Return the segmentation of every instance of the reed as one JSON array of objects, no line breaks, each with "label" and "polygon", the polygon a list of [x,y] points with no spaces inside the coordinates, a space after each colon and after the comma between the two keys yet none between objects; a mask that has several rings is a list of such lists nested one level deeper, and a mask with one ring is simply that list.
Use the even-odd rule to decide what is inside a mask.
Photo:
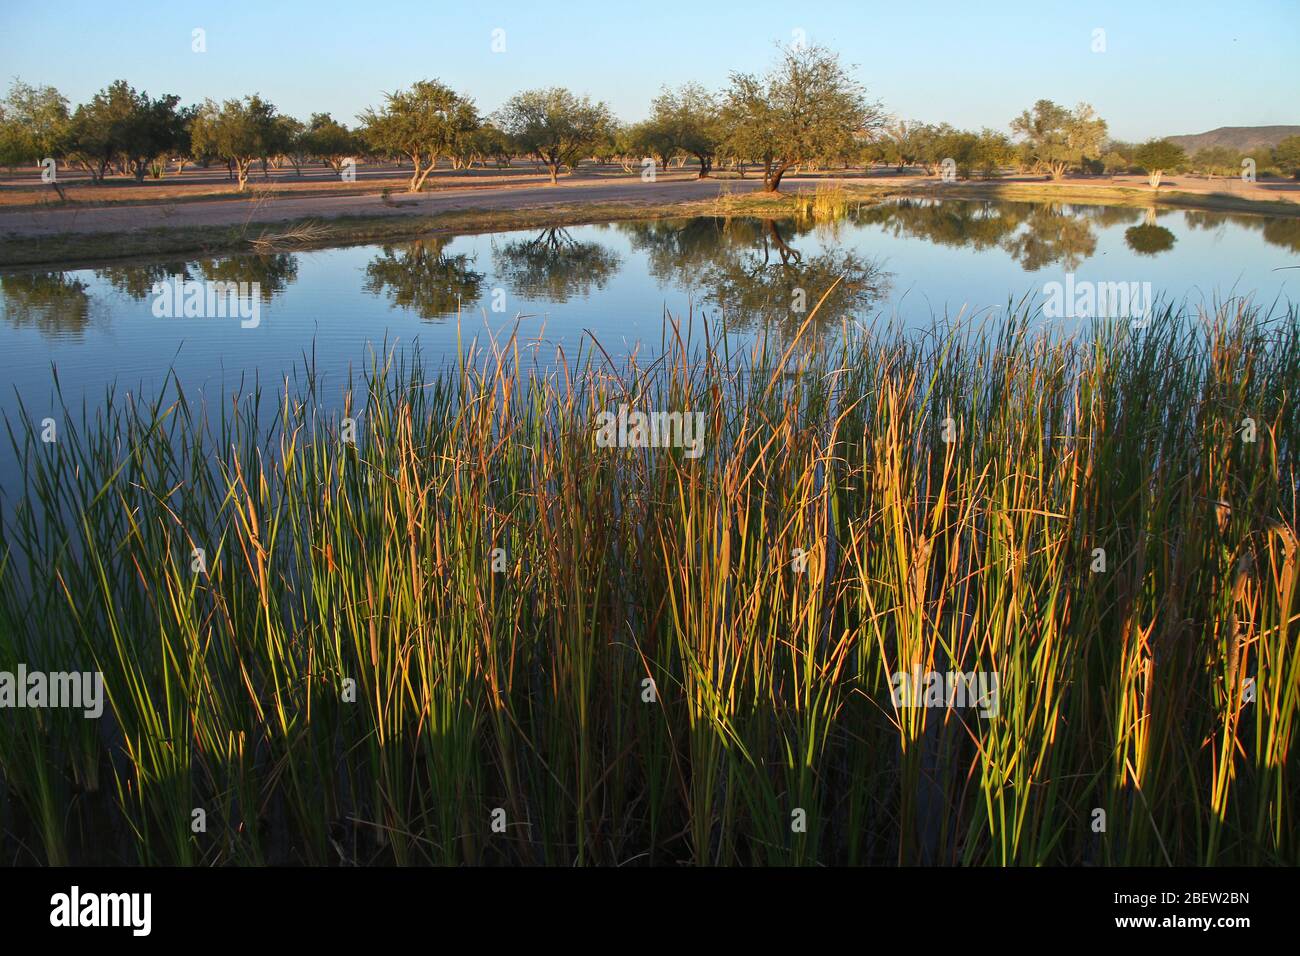
[{"label": "reed", "polygon": [[[1300,313],[1271,315],[1235,299],[1208,316],[1165,310],[1142,332],[1102,322],[1071,336],[1044,330],[1022,313],[997,326],[817,330],[814,312],[792,340],[738,348],[725,329],[668,321],[655,361],[615,363],[597,346],[542,367],[513,338],[466,343],[454,368],[428,369],[417,351],[381,352],[361,378],[328,396],[308,365],[272,392],[257,386],[217,404],[189,396],[175,380],[153,402],[111,392],[99,406],[62,407],[55,444],[41,441],[39,418],[20,405],[6,426],[25,479],[8,491],[0,547],[0,669],[102,670],[109,702],[99,722],[60,710],[17,710],[0,722],[0,845],[6,859],[29,863],[310,864],[1297,864],[1299,678],[1296,515]],[[702,412],[707,427],[702,456],[677,448],[604,448],[595,441],[597,413],[622,403],[644,411]],[[910,671],[996,674],[998,707],[898,707],[891,692]]]}]

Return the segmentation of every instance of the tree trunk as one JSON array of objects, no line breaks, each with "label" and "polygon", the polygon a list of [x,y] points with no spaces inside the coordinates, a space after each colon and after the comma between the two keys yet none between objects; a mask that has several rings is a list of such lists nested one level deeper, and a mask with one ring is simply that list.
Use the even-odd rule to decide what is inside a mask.
[{"label": "tree trunk", "polygon": [[765,174],[765,190],[773,193],[778,192],[781,180],[789,167],[788,165],[781,165],[770,171],[770,173]]},{"label": "tree trunk", "polygon": [[698,159],[700,168],[697,179],[704,179],[708,177],[712,166],[711,158],[699,154]]}]

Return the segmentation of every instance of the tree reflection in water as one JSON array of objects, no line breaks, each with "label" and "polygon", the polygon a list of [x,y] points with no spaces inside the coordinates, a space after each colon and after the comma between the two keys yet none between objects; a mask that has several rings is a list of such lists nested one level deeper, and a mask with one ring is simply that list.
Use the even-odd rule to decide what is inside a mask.
[{"label": "tree reflection in water", "polygon": [[478,299],[485,274],[471,268],[472,260],[465,255],[448,255],[445,250],[452,237],[429,237],[398,246],[384,245],[382,252],[367,265],[365,291],[377,295],[385,295],[394,306],[413,310],[422,318],[431,320],[457,314],[463,302],[473,303]]},{"label": "tree reflection in water", "polygon": [[79,338],[90,321],[91,302],[86,283],[67,272],[35,272],[0,276],[0,290],[3,294],[4,319],[16,328],[33,327],[43,335],[55,338],[69,337]]},{"label": "tree reflection in water", "polygon": [[[976,251],[1002,250],[1027,272],[1058,265],[1071,272],[1097,251],[1096,230],[1128,225],[1123,235],[1129,251],[1144,256],[1164,256],[1176,248],[1176,234],[1156,220],[1179,215],[1188,230],[1217,230],[1232,225],[1259,233],[1267,243],[1300,253],[1300,219],[1192,210],[1179,211],[1054,203],[907,198],[860,208],[842,219],[695,218],[614,224],[646,258],[648,273],[662,285],[688,291],[724,311],[728,324],[736,328],[775,325],[788,332],[798,328],[806,314],[794,308],[802,296],[807,311],[840,278],[818,317],[820,324],[833,325],[846,315],[858,315],[888,294],[890,275],[862,251],[870,241],[871,231],[851,228],[866,225],[890,235]],[[500,281],[519,299],[564,303],[603,291],[624,263],[614,249],[561,228],[548,228],[527,239],[494,239],[491,256]],[[470,256],[446,251],[455,237],[439,236],[383,246],[365,268],[364,290],[430,320],[456,315],[462,304],[478,302],[487,278]],[[104,266],[93,274],[119,293],[141,302],[150,296],[155,283],[177,277],[214,281],[258,283],[264,302],[282,293],[298,278],[299,256],[286,252]],[[15,327],[33,327],[49,337],[80,336],[89,324],[96,300],[89,283],[73,272],[51,271],[0,275],[4,320]]]},{"label": "tree reflection in water", "polygon": [[513,294],[525,299],[563,303],[574,297],[582,298],[603,289],[622,264],[621,258],[613,251],[596,242],[577,240],[564,228],[547,228],[532,239],[511,241],[499,246],[494,243],[492,252],[495,272]]},{"label": "tree reflection in water", "polygon": [[661,283],[700,293],[707,301],[722,310],[729,327],[738,329],[768,326],[788,337],[794,333],[824,294],[830,293],[816,315],[819,327],[833,326],[845,317],[858,315],[888,290],[888,275],[872,260],[847,247],[813,252],[801,250],[796,241],[815,227],[812,223],[751,219],[699,218],[626,223],[621,226],[635,248],[645,253],[650,273]]},{"label": "tree reflection in water", "polygon": [[1033,272],[1058,263],[1071,272],[1084,260],[1095,253],[1097,241],[1091,226],[1136,221],[1139,211],[1120,207],[1086,207],[1057,203],[986,202],[957,200],[906,199],[864,209],[860,221],[886,227],[893,235],[922,238],[940,245],[969,248],[979,251],[1001,248],[1015,259],[1024,270]]}]

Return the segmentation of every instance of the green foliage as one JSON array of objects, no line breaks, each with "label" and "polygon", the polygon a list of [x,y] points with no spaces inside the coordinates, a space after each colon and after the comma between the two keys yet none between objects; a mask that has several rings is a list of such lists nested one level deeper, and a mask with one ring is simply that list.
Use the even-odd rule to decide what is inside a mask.
[{"label": "green foliage", "polygon": [[1028,147],[1028,156],[1034,165],[1047,170],[1053,179],[1061,179],[1069,168],[1081,166],[1085,159],[1100,155],[1106,135],[1106,122],[1097,116],[1089,104],[1081,103],[1072,111],[1044,98],[1036,102],[1033,108],[1024,112],[1010,123],[1012,131],[1023,138]]},{"label": "green foliage", "polygon": [[518,152],[531,154],[547,167],[552,185],[557,182],[559,173],[563,167],[572,168],[614,132],[614,121],[608,106],[602,102],[593,102],[585,96],[580,97],[563,88],[556,87],[522,92],[511,98],[500,110],[497,121]]},{"label": "green foliage", "polygon": [[408,188],[410,192],[419,192],[440,157],[450,157],[461,152],[480,123],[474,103],[437,80],[416,82],[410,89],[387,94],[384,107],[379,110],[370,109],[361,115],[362,135],[371,149],[380,155],[403,156],[411,160],[414,169]]},{"label": "green foliage", "polygon": [[632,125],[623,133],[623,141],[633,157],[652,158],[661,166],[666,167],[668,162],[678,150],[669,129],[653,120],[647,120]]},{"label": "green foliage", "polygon": [[47,157],[60,157],[64,155],[69,121],[68,100],[52,86],[38,87],[27,84],[15,77],[5,99],[0,102],[0,165],[12,166],[38,162]]},{"label": "green foliage", "polygon": [[1296,178],[1300,178],[1300,136],[1290,136],[1281,140],[1272,150],[1272,158],[1281,171]]},{"label": "green foliage", "polygon": [[1130,168],[1131,163],[1128,157],[1116,150],[1112,149],[1103,156],[1101,161],[1103,170],[1106,174],[1113,175],[1125,172]]},{"label": "green foliage", "polygon": [[675,90],[666,90],[653,101],[651,118],[646,123],[645,137],[653,141],[649,148],[658,156],[666,157],[676,152],[692,155],[699,163],[699,178],[707,178],[722,140],[722,130],[720,112],[716,99],[698,83],[688,83]]},{"label": "green foliage", "polygon": [[1134,152],[1135,163],[1149,173],[1153,173],[1176,170],[1186,162],[1185,152],[1180,146],[1163,139],[1154,139],[1141,144]]},{"label": "green foliage", "polygon": [[852,157],[884,122],[879,105],[868,100],[865,88],[840,64],[838,55],[818,45],[784,50],[779,62],[764,76],[734,73],[719,115],[726,149],[731,155],[760,162],[764,169],[764,187],[769,191],[778,191],[782,177],[791,167],[804,163],[828,163]]},{"label": "green foliage", "polygon": [[118,80],[96,94],[89,103],[78,106],[69,123],[66,144],[67,153],[89,171],[95,181],[102,181],[110,165],[117,161],[133,172],[138,180],[142,180],[152,160],[185,146],[187,113],[176,109],[179,99],[174,94],[152,99],[145,93],[138,93],[124,80]]},{"label": "green foliage", "polygon": [[274,106],[255,94],[243,99],[230,99],[219,105],[209,99],[200,109],[191,125],[191,147],[196,155],[214,156],[233,165],[240,190],[245,188],[249,170],[254,161],[276,155],[285,148],[285,128],[280,122]]},{"label": "green foliage", "polygon": [[330,166],[336,173],[340,170],[342,162],[358,150],[357,138],[347,126],[336,121],[327,113],[315,113],[311,118],[302,138],[303,146],[307,153]]},{"label": "green foliage", "polygon": [[1194,170],[1208,175],[1231,176],[1238,175],[1241,171],[1241,155],[1237,149],[1225,146],[1212,146],[1200,149],[1191,158],[1189,164]]}]

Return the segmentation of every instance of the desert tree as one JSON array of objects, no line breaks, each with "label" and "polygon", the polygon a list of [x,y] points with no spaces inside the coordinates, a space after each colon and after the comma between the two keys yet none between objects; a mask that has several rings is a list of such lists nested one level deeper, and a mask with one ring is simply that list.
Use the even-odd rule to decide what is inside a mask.
[{"label": "desert tree", "polygon": [[38,162],[48,157],[60,158],[64,151],[70,118],[67,99],[52,86],[33,86],[15,78],[5,99],[0,102],[0,164],[11,167],[30,162]]},{"label": "desert tree", "polygon": [[1116,149],[1111,148],[1100,158],[1104,172],[1112,177],[1128,170],[1132,164],[1130,157]]},{"label": "desert tree", "polygon": [[311,155],[306,142],[307,126],[301,121],[286,114],[276,117],[277,128],[277,140],[283,148],[283,156],[293,168],[296,175],[301,176],[303,165]]},{"label": "desert tree", "polygon": [[1300,179],[1300,136],[1287,136],[1279,141],[1272,151],[1272,159],[1281,172],[1289,174],[1294,178]]},{"label": "desert tree", "polygon": [[764,75],[733,73],[720,113],[723,134],[729,152],[759,161],[763,165],[765,191],[778,192],[782,177],[795,165],[833,161],[854,154],[884,120],[879,105],[868,100],[865,88],[841,65],[837,54],[816,45],[784,49],[778,63]]},{"label": "desert tree", "polygon": [[196,154],[215,156],[229,163],[237,179],[237,188],[241,191],[245,188],[252,162],[267,157],[277,144],[275,107],[256,94],[242,99],[230,99],[219,105],[209,99],[200,109],[191,126],[192,149]]},{"label": "desert tree", "polygon": [[665,89],[652,103],[651,117],[648,122],[652,131],[667,142],[666,154],[677,153],[693,156],[699,164],[698,179],[707,178],[715,160],[721,139],[720,111],[714,96],[697,83],[688,83],[675,90]]},{"label": "desert tree", "polygon": [[407,191],[418,193],[441,157],[459,155],[479,123],[478,113],[472,101],[436,80],[424,80],[413,84],[411,88],[385,95],[385,103],[380,110],[368,109],[359,118],[362,123],[361,134],[372,149],[381,154],[402,156],[411,160],[413,168]]},{"label": "desert tree", "polygon": [[343,163],[357,151],[356,137],[346,126],[333,119],[329,113],[317,113],[312,115],[303,136],[303,144],[308,154],[324,163],[337,174],[341,171]]},{"label": "desert tree", "polygon": [[1142,144],[1135,150],[1134,157],[1135,163],[1147,173],[1149,183],[1153,189],[1158,189],[1164,172],[1173,170],[1183,165],[1186,161],[1186,154],[1181,147],[1165,139],[1154,139]]},{"label": "desert tree", "polygon": [[608,134],[611,150],[611,158],[620,165],[624,172],[632,172],[638,159],[635,137],[637,133],[635,124],[616,122],[612,124]]},{"label": "desert tree", "polygon": [[512,145],[508,136],[494,122],[483,122],[473,135],[473,145],[475,153],[481,163],[492,162],[500,168],[509,168],[512,156]]},{"label": "desert tree", "polygon": [[1232,176],[1238,174],[1240,170],[1240,154],[1238,150],[1227,146],[1211,146],[1199,149],[1189,160],[1190,166],[1196,171],[1209,176]]},{"label": "desert tree", "polygon": [[884,128],[880,141],[884,150],[885,157],[896,165],[896,171],[900,173],[907,167],[914,165],[918,160],[917,150],[918,142],[916,131],[922,124],[901,119],[895,119]]},{"label": "desert tree", "polygon": [[1013,160],[1013,150],[1008,138],[1003,134],[987,129],[978,132],[959,130],[945,124],[936,128],[933,135],[926,145],[926,163],[932,168],[942,169],[944,161],[952,160],[956,177],[967,180],[977,173],[988,179],[996,175],[999,168]]},{"label": "desert tree", "polygon": [[944,159],[951,157],[954,141],[959,132],[948,123],[940,124],[917,124],[910,130],[910,138],[914,162],[923,166],[930,175],[940,175]]},{"label": "desert tree", "polygon": [[666,125],[651,118],[631,125],[627,132],[627,141],[634,158],[652,158],[658,165],[666,170],[669,162],[677,150],[671,131]]},{"label": "desert tree", "polygon": [[884,137],[877,135],[871,137],[864,142],[858,156],[859,160],[865,167],[870,168],[883,164],[889,163],[891,158],[891,151],[887,141]]},{"label": "desert tree", "polygon": [[1010,124],[1013,133],[1020,135],[1027,146],[1027,154],[1035,165],[1047,170],[1053,180],[1062,179],[1069,167],[1082,165],[1087,158],[1098,156],[1106,139],[1107,125],[1087,103],[1081,103],[1072,111],[1045,98],[1035,102],[1033,109],[1025,111]]},{"label": "desert tree", "polygon": [[605,130],[602,136],[596,140],[590,150],[590,154],[601,166],[620,160],[620,135],[623,127],[615,119]]},{"label": "desert tree", "polygon": [[121,156],[124,132],[137,107],[137,97],[134,90],[123,80],[118,80],[96,93],[88,103],[79,104],[69,121],[66,145],[69,157],[91,175],[92,182],[102,183],[110,168]]},{"label": "desert tree", "polygon": [[138,182],[143,181],[147,172],[151,170],[158,176],[162,175],[163,166],[168,155],[184,145],[186,121],[186,115],[177,109],[179,97],[171,94],[152,99],[145,93],[135,94],[133,108],[118,131],[118,144],[127,166]]},{"label": "desert tree", "polygon": [[183,145],[187,114],[176,109],[180,99],[173,94],[151,99],[146,93],[138,93],[124,80],[117,80],[93,96],[90,102],[79,105],[69,121],[64,145],[70,157],[89,172],[94,182],[102,182],[110,167],[116,165],[141,181],[155,161]]},{"label": "desert tree", "polygon": [[973,158],[973,163],[977,172],[985,178],[993,178],[1000,175],[1001,169],[1012,164],[1015,159],[1015,151],[1010,139],[1005,133],[988,128],[983,128],[978,135]]},{"label": "desert tree", "polygon": [[501,109],[497,118],[498,125],[510,138],[519,152],[530,154],[547,168],[552,186],[557,183],[560,170],[565,167],[573,168],[613,127],[613,118],[607,105],[557,87],[522,92],[511,98]]}]

